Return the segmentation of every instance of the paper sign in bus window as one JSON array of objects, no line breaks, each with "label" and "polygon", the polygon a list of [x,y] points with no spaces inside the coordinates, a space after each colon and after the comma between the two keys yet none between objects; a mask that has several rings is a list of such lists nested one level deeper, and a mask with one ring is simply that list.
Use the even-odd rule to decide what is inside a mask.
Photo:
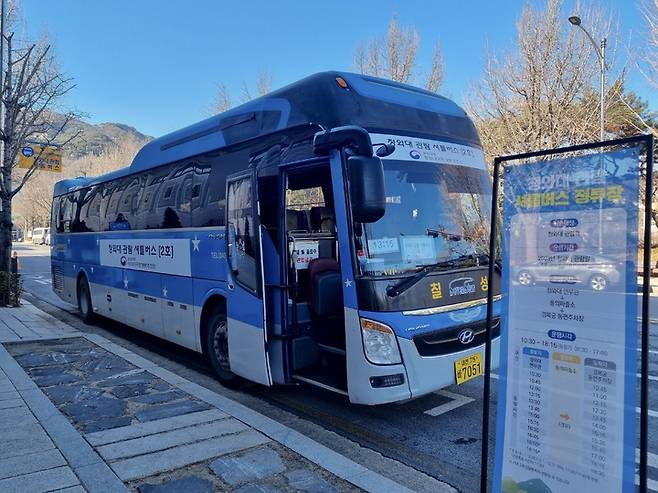
[{"label": "paper sign in bus window", "polygon": [[433,238],[426,236],[409,236],[402,238],[402,257],[405,262],[416,263],[423,261],[435,259],[436,255]]},{"label": "paper sign in bus window", "polygon": [[371,255],[378,255],[399,252],[399,244],[397,238],[392,238],[384,237],[382,238],[368,240],[368,250]]},{"label": "paper sign in bus window", "polygon": [[295,264],[295,268],[298,270],[307,269],[310,261],[319,257],[319,241],[297,241],[294,246]]}]

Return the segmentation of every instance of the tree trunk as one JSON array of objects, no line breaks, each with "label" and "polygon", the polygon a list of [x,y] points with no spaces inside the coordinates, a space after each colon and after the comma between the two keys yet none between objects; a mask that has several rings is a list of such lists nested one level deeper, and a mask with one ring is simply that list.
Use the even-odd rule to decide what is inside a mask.
[{"label": "tree trunk", "polygon": [[0,271],[4,272],[8,272],[12,246],[12,232],[11,209],[11,200],[4,197],[1,198],[1,205],[2,209],[0,213]]}]

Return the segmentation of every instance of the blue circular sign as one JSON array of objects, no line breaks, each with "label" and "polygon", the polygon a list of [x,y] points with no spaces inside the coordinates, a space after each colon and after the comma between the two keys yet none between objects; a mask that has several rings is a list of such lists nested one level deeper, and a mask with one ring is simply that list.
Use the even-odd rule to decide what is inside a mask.
[{"label": "blue circular sign", "polygon": [[419,152],[415,150],[413,150],[409,153],[412,158],[418,160],[416,159],[420,159],[421,156]]},{"label": "blue circular sign", "polygon": [[27,146],[22,148],[22,152],[23,156],[28,157],[30,157],[34,155],[34,150],[31,146]]}]

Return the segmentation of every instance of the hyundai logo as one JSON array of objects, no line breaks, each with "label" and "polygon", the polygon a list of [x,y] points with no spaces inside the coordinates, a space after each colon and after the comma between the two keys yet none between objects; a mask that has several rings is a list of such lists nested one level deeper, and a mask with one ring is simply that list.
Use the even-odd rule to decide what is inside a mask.
[{"label": "hyundai logo", "polygon": [[465,345],[469,344],[474,340],[475,336],[473,330],[469,329],[464,329],[458,334],[458,338],[461,343]]}]

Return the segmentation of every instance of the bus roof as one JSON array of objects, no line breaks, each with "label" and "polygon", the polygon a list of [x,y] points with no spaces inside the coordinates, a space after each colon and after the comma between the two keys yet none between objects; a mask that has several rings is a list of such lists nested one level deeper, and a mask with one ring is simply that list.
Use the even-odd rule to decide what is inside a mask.
[{"label": "bus roof", "polygon": [[[443,138],[480,147],[480,142],[475,127],[462,109],[449,99],[423,89],[379,78],[344,72],[321,72],[313,75],[225,112],[158,138],[146,144],[136,155],[130,166],[96,178],[78,178],[59,181],[55,186],[55,195],[184,159],[299,125],[314,124],[327,128],[345,125],[358,125],[370,130],[404,135],[410,133]],[[341,87],[336,78],[342,78],[348,87]]]}]

